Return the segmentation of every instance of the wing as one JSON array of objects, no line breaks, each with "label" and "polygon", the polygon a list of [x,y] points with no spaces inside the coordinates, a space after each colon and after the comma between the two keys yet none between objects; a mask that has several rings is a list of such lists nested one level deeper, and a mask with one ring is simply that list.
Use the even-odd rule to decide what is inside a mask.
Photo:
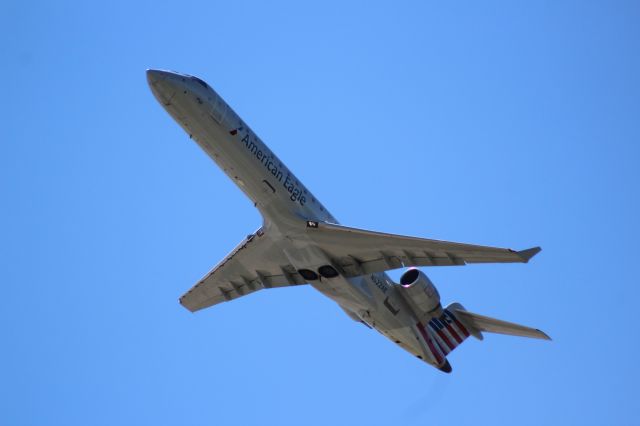
[{"label": "wing", "polygon": [[229,301],[265,288],[289,286],[305,284],[305,280],[300,276],[281,251],[274,244],[272,240],[260,228],[256,233],[249,235],[229,254],[191,289],[180,298],[180,302],[184,307],[193,312],[222,302]]},{"label": "wing", "polygon": [[320,222],[308,221],[306,224],[308,237],[327,253],[347,277],[361,275],[412,266],[439,266],[462,265],[469,263],[511,263],[516,262],[525,263],[542,249],[537,247],[521,251],[516,251],[509,249],[459,243],[427,239],[376,232]]}]

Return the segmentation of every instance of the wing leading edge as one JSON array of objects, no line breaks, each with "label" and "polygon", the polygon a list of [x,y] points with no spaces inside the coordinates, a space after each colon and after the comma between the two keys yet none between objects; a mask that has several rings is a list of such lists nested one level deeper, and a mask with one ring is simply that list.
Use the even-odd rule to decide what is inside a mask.
[{"label": "wing leading edge", "polygon": [[307,236],[328,254],[347,277],[361,275],[412,266],[441,266],[464,265],[470,263],[526,263],[542,249],[536,247],[520,251],[509,249],[428,239],[377,232],[320,222],[307,222]]}]

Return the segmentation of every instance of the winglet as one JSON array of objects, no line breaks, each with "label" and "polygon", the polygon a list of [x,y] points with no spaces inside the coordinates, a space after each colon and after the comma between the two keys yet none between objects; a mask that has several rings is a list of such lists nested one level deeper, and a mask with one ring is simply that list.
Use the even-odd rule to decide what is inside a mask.
[{"label": "winglet", "polygon": [[552,338],[544,332],[538,329],[535,330],[540,333],[541,339],[552,341]]},{"label": "winglet", "polygon": [[518,256],[522,259],[524,263],[526,263],[533,257],[542,250],[541,249],[540,247],[534,247],[529,249],[523,250],[517,252]]}]

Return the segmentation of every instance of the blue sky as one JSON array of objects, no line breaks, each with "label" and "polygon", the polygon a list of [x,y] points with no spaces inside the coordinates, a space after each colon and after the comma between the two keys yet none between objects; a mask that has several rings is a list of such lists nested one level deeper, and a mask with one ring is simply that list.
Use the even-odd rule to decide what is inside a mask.
[{"label": "blue sky", "polygon": [[[637,255],[640,169],[640,12],[637,2],[353,2],[30,2],[10,0],[0,4],[0,33],[3,42],[0,159],[1,230],[0,265],[4,292],[0,302],[0,425],[273,425],[574,424],[638,424],[638,280]],[[518,248],[542,245],[543,251],[529,265],[482,265],[424,270],[437,285],[445,302],[461,301],[469,310],[542,328],[554,338],[553,343],[490,335],[482,342],[470,339],[449,357],[455,371],[446,376],[410,356],[376,333],[348,319],[336,305],[309,287],[266,291],[192,315],[180,306],[176,299],[261,222],[258,212],[159,106],[147,87],[144,70],[148,67],[173,69],[200,76],[211,84],[343,224],[395,233]]]}]

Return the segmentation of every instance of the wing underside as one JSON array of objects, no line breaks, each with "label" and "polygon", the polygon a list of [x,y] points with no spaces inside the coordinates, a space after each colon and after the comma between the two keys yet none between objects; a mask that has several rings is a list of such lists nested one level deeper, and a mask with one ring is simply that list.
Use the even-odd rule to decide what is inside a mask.
[{"label": "wing underside", "polygon": [[[382,233],[320,222],[306,222],[305,242],[319,247],[346,278],[412,266],[440,266],[463,265],[470,263],[525,263],[541,250],[537,247],[521,251],[503,248],[475,245]],[[260,230],[248,236],[215,267],[193,287],[180,298],[180,303],[192,312],[223,302],[232,300],[265,288],[293,286],[307,283],[278,246]]]},{"label": "wing underside", "polygon": [[320,222],[307,222],[307,236],[328,255],[347,277],[367,274],[405,267],[418,266],[442,266],[463,265],[471,263],[525,263],[540,251],[539,247],[518,251],[510,249],[443,241],[382,233]]},{"label": "wing underside", "polygon": [[184,307],[193,312],[223,302],[233,300],[262,289],[305,284],[305,280],[300,276],[281,251],[276,248],[272,240],[266,237],[261,229],[255,233],[248,236],[202,279],[180,298],[180,302]]}]

